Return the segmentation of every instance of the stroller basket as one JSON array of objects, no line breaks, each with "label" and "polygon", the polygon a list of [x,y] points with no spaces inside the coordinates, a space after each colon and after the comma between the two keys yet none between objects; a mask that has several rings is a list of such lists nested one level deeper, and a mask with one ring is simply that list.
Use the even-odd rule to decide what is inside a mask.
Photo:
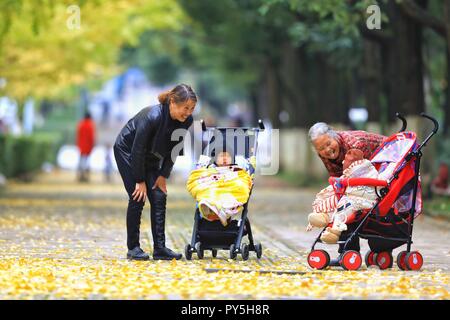
[{"label": "stroller basket", "polygon": [[[234,242],[239,233],[239,228],[237,220],[233,220],[229,221],[228,225],[224,226],[218,221],[207,221],[202,218],[199,222],[199,228],[198,233],[203,242],[207,242],[210,246],[217,247],[223,249],[228,249]],[[246,235],[245,231],[243,235]]]}]

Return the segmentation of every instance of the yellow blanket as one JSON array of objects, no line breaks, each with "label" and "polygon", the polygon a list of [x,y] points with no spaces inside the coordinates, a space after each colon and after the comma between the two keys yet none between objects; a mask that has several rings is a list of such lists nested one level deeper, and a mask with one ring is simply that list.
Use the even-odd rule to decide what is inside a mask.
[{"label": "yellow blanket", "polygon": [[249,196],[252,185],[252,180],[247,171],[240,169],[235,171],[229,167],[209,167],[211,168],[202,167],[191,172],[187,182],[187,189],[199,204],[199,208],[201,213],[204,218],[211,221],[219,219],[225,226],[229,218],[241,212],[244,204],[248,201]]}]

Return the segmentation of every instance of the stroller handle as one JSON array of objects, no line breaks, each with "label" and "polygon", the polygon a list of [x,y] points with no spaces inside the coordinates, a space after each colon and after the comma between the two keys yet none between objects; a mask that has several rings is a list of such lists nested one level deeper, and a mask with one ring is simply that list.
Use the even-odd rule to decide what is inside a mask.
[{"label": "stroller handle", "polygon": [[380,187],[384,187],[388,186],[388,182],[385,180],[376,179],[372,178],[342,178],[330,177],[329,179],[329,183],[330,185],[334,185],[335,183],[339,183],[343,186],[345,187],[350,186],[365,186]]},{"label": "stroller handle", "polygon": [[206,125],[203,119],[200,120],[200,121],[202,129],[202,131],[206,131],[207,129]]},{"label": "stroller handle", "polygon": [[423,118],[424,117],[430,120],[434,123],[434,129],[432,130],[433,134],[436,134],[439,128],[439,124],[437,120],[433,117],[428,115],[423,112],[420,114]]},{"label": "stroller handle", "polygon": [[258,119],[258,125],[260,130],[265,130],[265,127],[263,121],[260,119]]},{"label": "stroller handle", "polygon": [[202,119],[200,119],[201,127],[202,127],[202,131],[204,131],[213,130],[211,131],[218,130],[237,129],[247,130],[254,131],[263,131],[265,130],[265,126],[262,120],[260,119],[258,119],[258,127],[213,127],[207,127],[204,120]]},{"label": "stroller handle", "polygon": [[396,112],[395,116],[401,120],[402,122],[402,126],[400,130],[398,131],[401,132],[402,132],[406,130],[407,126],[407,122],[406,120],[403,116],[403,115],[398,112]]},{"label": "stroller handle", "polygon": [[[245,142],[245,157],[248,158],[250,150],[250,135],[255,137],[253,144],[253,154],[256,155],[256,151],[258,146],[258,136],[260,131],[265,131],[265,126],[262,120],[258,118],[258,127],[252,127],[254,128],[248,127],[207,127],[205,121],[202,119],[200,119],[200,122],[202,130],[202,142],[205,132],[208,136],[208,142],[206,148],[206,154],[209,155],[210,148],[211,136],[218,131],[222,133],[222,134],[226,134],[231,129],[234,133],[237,130],[241,130],[244,132]],[[236,137],[232,138],[235,139]]]},{"label": "stroller handle", "polygon": [[439,128],[439,124],[437,120],[433,117],[428,115],[423,112],[420,115],[423,117],[428,119],[432,121],[434,125],[434,127],[432,131],[425,139],[421,144],[418,149],[420,151],[422,147],[424,147],[429,140],[430,140],[432,136],[436,134]]}]

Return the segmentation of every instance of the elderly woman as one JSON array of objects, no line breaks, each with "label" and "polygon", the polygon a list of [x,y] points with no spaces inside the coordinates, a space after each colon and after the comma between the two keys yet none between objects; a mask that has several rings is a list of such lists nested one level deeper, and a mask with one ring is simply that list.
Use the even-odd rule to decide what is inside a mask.
[{"label": "elderly woman", "polygon": [[[313,125],[309,131],[309,138],[326,168],[330,176],[337,177],[343,175],[343,161],[348,150],[353,149],[358,149],[362,151],[365,159],[369,159],[371,155],[378,147],[386,137],[382,135],[360,131],[336,131],[325,123],[320,122]],[[349,250],[353,250],[360,251],[359,238],[354,238],[349,245]],[[349,224],[347,231],[343,232],[338,240],[345,241],[354,228]],[[332,260],[330,265],[339,265],[339,258],[336,260]],[[340,244],[338,252],[342,254],[343,248]]]},{"label": "elderly woman", "polygon": [[348,150],[353,149],[358,149],[362,151],[365,159],[369,159],[371,155],[386,137],[378,134],[365,132],[366,131],[336,131],[325,123],[319,122],[312,126],[309,131],[309,137],[319,156],[323,162],[330,176],[338,177],[342,175],[343,171],[343,160]]}]

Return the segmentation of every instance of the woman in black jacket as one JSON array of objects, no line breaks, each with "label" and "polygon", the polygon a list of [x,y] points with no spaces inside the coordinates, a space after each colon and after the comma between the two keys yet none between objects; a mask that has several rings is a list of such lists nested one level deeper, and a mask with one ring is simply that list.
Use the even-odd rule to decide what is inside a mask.
[{"label": "woman in black jacket", "polygon": [[129,120],[118,136],[114,146],[114,155],[129,198],[127,213],[127,243],[128,249],[127,258],[138,260],[149,260],[149,255],[142,250],[139,241],[141,214],[147,195],[151,205],[151,227],[154,245],[153,260],[163,260],[180,259],[182,255],[174,252],[165,246],[165,221],[167,190],[166,185],[166,180],[169,176],[175,160],[171,156],[172,150],[179,141],[171,141],[172,132],[177,129],[188,129],[193,121],[192,115],[197,101],[196,95],[190,86],[181,84],[166,92],[159,95],[158,99],[160,104],[142,109],[139,113]]}]

